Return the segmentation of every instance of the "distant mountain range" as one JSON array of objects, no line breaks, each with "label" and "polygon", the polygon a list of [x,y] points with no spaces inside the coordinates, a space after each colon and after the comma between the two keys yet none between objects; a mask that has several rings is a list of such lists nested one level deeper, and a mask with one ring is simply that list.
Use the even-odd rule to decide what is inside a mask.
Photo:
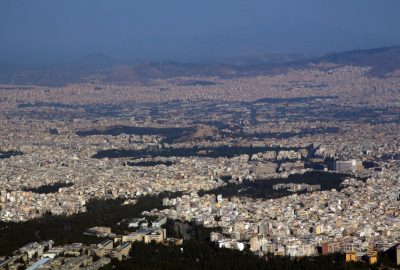
[{"label": "distant mountain range", "polygon": [[400,46],[395,46],[391,47],[379,48],[364,50],[356,50],[339,53],[332,53],[325,56],[321,58],[317,59],[317,62],[323,62],[334,63],[340,65],[350,65],[368,67],[372,67],[370,74],[377,76],[384,76],[386,73],[391,72],[397,69],[400,69]]},{"label": "distant mountain range", "polygon": [[388,73],[400,68],[400,46],[332,53],[318,58],[303,54],[269,54],[250,56],[239,56],[222,59],[217,63],[200,64],[196,63],[164,62],[121,62],[101,53],[92,54],[69,63],[40,68],[21,68],[5,62],[0,62],[0,83],[9,84],[60,86],[71,83],[100,82],[123,84],[135,82],[145,83],[153,79],[164,79],[185,76],[214,76],[226,78],[233,77],[286,72],[289,68],[296,68],[300,69],[309,68],[314,64],[329,63],[339,65],[347,65],[367,67],[371,67],[370,76],[384,76]]}]

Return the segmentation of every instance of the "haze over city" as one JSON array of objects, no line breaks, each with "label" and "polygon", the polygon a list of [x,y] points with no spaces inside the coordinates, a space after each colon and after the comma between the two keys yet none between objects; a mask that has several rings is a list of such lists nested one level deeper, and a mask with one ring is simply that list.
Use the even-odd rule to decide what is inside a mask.
[{"label": "haze over city", "polygon": [[264,1],[260,0],[242,1],[238,0],[202,1],[184,1],[180,0],[164,1],[132,1],[122,0],[115,2],[103,0],[73,1],[50,1],[2,0],[0,12],[0,60],[28,64],[51,63],[79,58],[91,53],[103,53],[121,60],[152,60],[157,61],[176,60],[190,62],[216,61],[224,57],[268,53],[304,53],[319,55],[330,52],[389,46],[400,44],[399,15],[400,5],[399,1],[393,0],[376,1],[372,0],[330,1],[304,0],[305,1],[273,0]]},{"label": "haze over city", "polygon": [[247,1],[119,0],[0,0],[0,270],[126,270],[196,270],[371,269],[375,270],[400,269],[400,21],[400,1],[343,0],[325,1],[251,0]]}]

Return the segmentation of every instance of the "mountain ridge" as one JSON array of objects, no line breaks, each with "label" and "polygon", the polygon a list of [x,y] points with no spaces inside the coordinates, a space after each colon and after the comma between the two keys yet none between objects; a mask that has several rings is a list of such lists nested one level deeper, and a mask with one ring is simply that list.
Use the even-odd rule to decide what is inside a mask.
[{"label": "mountain ridge", "polygon": [[226,78],[264,74],[284,73],[291,68],[300,69],[306,69],[319,64],[330,63],[340,66],[348,65],[355,66],[370,67],[369,76],[383,77],[387,74],[400,68],[400,46],[391,46],[371,49],[329,53],[320,57],[312,57],[300,54],[263,54],[259,56],[239,56],[216,63],[185,63],[173,61],[164,62],[144,61],[132,63],[119,61],[101,53],[94,53],[72,61],[68,63],[40,69],[28,69],[16,68],[10,64],[0,62],[0,83],[7,84],[26,84],[48,86],[61,86],[72,83],[86,83],[91,81],[120,84],[137,82],[146,83],[154,79],[166,79],[189,76],[210,76]]}]

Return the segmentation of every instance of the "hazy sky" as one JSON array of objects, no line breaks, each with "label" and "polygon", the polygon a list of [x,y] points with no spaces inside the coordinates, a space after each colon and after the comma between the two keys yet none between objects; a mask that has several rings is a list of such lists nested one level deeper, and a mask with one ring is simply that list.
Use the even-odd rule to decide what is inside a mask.
[{"label": "hazy sky", "polygon": [[15,61],[45,59],[51,61],[76,58],[95,52],[102,52],[116,58],[126,59],[179,60],[202,60],[242,54],[255,54],[273,52],[306,52],[317,54],[333,51],[394,45],[400,45],[400,0],[159,0],[0,0],[0,60]]}]

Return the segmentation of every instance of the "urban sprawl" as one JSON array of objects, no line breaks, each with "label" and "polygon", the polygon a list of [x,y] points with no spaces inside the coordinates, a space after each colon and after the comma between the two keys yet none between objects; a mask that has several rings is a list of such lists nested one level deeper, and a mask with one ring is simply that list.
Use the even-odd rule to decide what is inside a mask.
[{"label": "urban sprawl", "polygon": [[[212,229],[209,239],[219,247],[243,250],[248,249],[262,257],[267,254],[296,257],[345,252],[348,262],[367,257],[370,264],[377,263],[377,254],[397,246],[397,264],[400,264],[400,75],[395,72],[383,78],[367,77],[368,68],[327,66],[298,70],[291,70],[284,74],[227,79],[213,78],[181,78],[155,81],[147,85],[115,85],[81,84],[55,88],[49,87],[0,85],[0,219],[4,227],[11,222],[24,222],[45,216],[70,215],[87,212],[87,203],[94,199],[121,199],[123,204],[134,204],[143,196],[160,194],[167,191],[178,195],[162,199],[163,208],[145,211],[142,217],[129,220],[129,233],[114,232],[102,223],[81,233],[98,237],[102,242],[89,244],[80,243],[60,244],[50,239],[26,244],[11,254],[0,254],[0,269],[98,269],[110,263],[111,258],[120,260],[127,257],[134,241],[182,244],[185,239],[168,237],[163,225],[169,220],[181,224],[193,224]],[[198,82],[189,86],[185,81]]]}]

